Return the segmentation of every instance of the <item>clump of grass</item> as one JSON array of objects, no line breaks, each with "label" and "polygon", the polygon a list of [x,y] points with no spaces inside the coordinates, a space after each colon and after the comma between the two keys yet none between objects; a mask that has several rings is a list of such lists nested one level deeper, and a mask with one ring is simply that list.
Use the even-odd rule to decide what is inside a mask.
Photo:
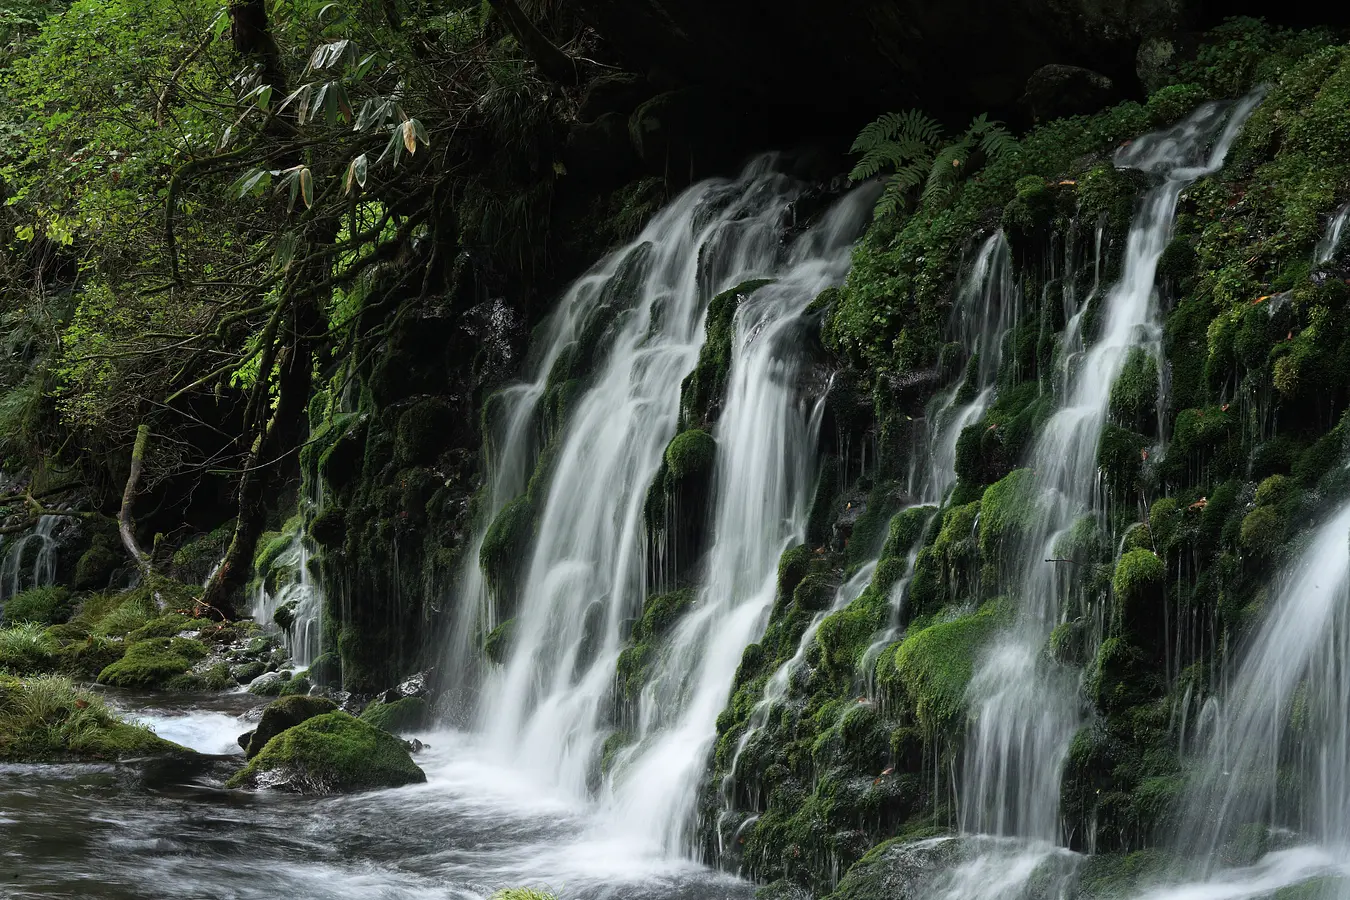
[{"label": "clump of grass", "polygon": [[28,622],[5,629],[0,629],[0,671],[7,671],[14,674],[25,674],[49,671],[55,666],[58,643],[46,630],[42,623]]},{"label": "clump of grass", "polygon": [[37,762],[71,758],[94,759],[116,759],[153,753],[190,752],[157,736],[147,728],[127,722],[110,709],[97,695],[78,687],[68,678],[61,676],[42,676],[26,679],[0,675],[0,760]]}]

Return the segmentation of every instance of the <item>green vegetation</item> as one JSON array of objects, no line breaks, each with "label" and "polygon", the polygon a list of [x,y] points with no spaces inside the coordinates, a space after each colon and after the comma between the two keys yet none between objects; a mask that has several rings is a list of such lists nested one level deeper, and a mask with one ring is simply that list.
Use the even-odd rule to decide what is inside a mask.
[{"label": "green vegetation", "polygon": [[0,762],[49,762],[73,759],[112,760],[155,754],[174,753],[184,754],[192,752],[160,738],[146,728],[126,722],[110,710],[98,696],[75,686],[69,679],[58,676],[41,676],[22,680],[0,674]]}]

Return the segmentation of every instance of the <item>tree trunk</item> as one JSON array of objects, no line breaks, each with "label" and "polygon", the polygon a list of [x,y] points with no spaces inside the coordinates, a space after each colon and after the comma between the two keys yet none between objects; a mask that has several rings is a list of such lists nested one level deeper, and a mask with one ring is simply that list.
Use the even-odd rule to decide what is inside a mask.
[{"label": "tree trunk", "polygon": [[580,79],[575,61],[548,39],[518,5],[517,0],[487,0],[502,17],[508,29],[520,45],[535,61],[544,75],[551,80],[563,86],[575,86]]},{"label": "tree trunk", "polygon": [[119,532],[124,546],[143,575],[148,577],[152,574],[149,556],[140,548],[134,532],[134,520],[132,516],[132,509],[144,467],[144,459],[149,440],[150,430],[148,425],[140,424],[132,453],[130,471],[125,487],[119,515]]},{"label": "tree trunk", "polygon": [[277,103],[287,92],[287,83],[279,49],[271,33],[266,6],[266,0],[230,0],[229,7],[232,41],[236,52],[246,58],[254,59],[261,65],[263,81],[272,87]]}]

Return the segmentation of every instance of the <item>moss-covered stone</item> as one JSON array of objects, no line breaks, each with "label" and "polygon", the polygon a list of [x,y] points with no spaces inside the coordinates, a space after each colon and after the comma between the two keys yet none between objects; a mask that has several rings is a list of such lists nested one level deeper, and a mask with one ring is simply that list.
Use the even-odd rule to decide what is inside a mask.
[{"label": "moss-covered stone", "polygon": [[757,290],[770,282],[764,278],[748,281],[718,295],[710,302],[705,321],[706,338],[701,348],[697,364],[682,385],[681,406],[681,422],[687,427],[701,426],[715,421],[723,404],[730,372],[735,334],[735,314],[740,305]]},{"label": "moss-covered stone", "polygon": [[100,534],[95,536],[93,543],[78,560],[75,573],[74,586],[76,590],[100,590],[106,588],[115,570],[124,561],[124,557],[119,555],[112,546],[112,539]]},{"label": "moss-covered stone", "polygon": [[455,432],[456,426],[454,409],[447,403],[437,399],[427,399],[416,402],[399,416],[395,438],[395,459],[404,467],[427,465],[433,462]]},{"label": "moss-covered stone", "polygon": [[924,729],[931,735],[945,734],[956,735],[964,726],[966,691],[978,658],[985,644],[1010,620],[1011,608],[1006,602],[994,599],[973,613],[961,614],[914,632],[889,651],[890,661],[879,668],[884,686],[905,700]]},{"label": "moss-covered stone", "polygon": [[402,741],[375,726],[342,712],[335,711],[309,718],[268,741],[243,770],[227,782],[228,787],[267,788],[307,794],[324,794],[396,787],[425,782],[425,773],[414,763]]},{"label": "moss-covered stone", "polygon": [[288,729],[316,716],[336,711],[339,707],[332,701],[324,698],[304,696],[291,696],[274,701],[264,708],[259,724],[253,733],[246,751],[246,758],[251,759],[258,755],[270,740]]},{"label": "moss-covered stone", "polygon": [[512,604],[521,571],[526,564],[529,545],[533,537],[535,509],[529,495],[523,495],[511,501],[497,514],[485,535],[480,550],[479,561],[489,583],[497,594],[499,603],[509,608]]},{"label": "moss-covered stone", "polygon": [[429,722],[431,709],[425,699],[418,697],[406,697],[392,702],[374,701],[362,711],[360,718],[387,732],[398,734],[424,729]]},{"label": "moss-covered stone", "polygon": [[493,662],[499,664],[504,663],[510,651],[516,625],[516,618],[511,618],[497,625],[484,639],[483,650],[486,657]]},{"label": "moss-covered stone", "polygon": [[1158,635],[1165,617],[1162,602],[1166,578],[1166,568],[1162,560],[1149,549],[1135,549],[1124,554],[1118,562],[1112,582],[1115,603],[1116,619],[1120,627],[1140,640],[1150,641]]},{"label": "moss-covered stone", "polygon": [[1136,347],[1131,350],[1111,390],[1110,399],[1110,414],[1114,421],[1124,428],[1146,435],[1156,434],[1158,414],[1159,377],[1157,361],[1143,349]]},{"label": "moss-covered stone", "polygon": [[150,689],[192,689],[199,686],[199,682],[188,674],[193,664],[205,658],[210,651],[199,641],[183,638],[155,638],[131,644],[121,659],[104,669],[98,676],[99,683],[120,687]]}]

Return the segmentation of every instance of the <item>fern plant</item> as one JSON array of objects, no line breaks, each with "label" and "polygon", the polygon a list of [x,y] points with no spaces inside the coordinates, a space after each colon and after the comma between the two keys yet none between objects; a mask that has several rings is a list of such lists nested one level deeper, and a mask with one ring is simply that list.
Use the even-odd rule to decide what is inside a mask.
[{"label": "fern plant", "polygon": [[856,183],[887,171],[891,172],[876,206],[876,217],[893,214],[908,206],[920,186],[919,202],[940,207],[949,202],[957,184],[973,168],[978,153],[986,164],[1017,150],[1017,141],[1001,122],[993,121],[983,114],[974,119],[964,133],[954,138],[945,135],[940,124],[919,110],[886,114],[863,128],[849,151],[862,156],[850,173],[850,179]]}]

